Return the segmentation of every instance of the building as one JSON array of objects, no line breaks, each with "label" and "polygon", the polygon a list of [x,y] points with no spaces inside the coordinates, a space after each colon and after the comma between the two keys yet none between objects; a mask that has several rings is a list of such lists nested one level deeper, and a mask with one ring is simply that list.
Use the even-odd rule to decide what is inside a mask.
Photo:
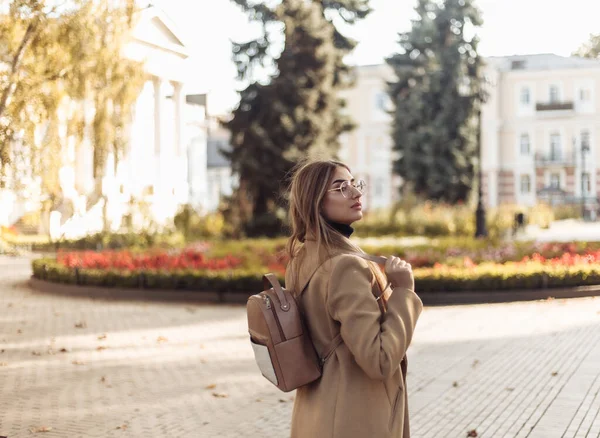
[{"label": "building", "polygon": [[223,155],[222,151],[231,151],[230,137],[230,133],[227,129],[220,125],[218,118],[210,118],[207,151],[207,185],[208,189],[206,201],[206,211],[214,211],[218,209],[220,202],[223,197],[231,196],[234,190],[239,184],[239,177],[233,174],[230,161]]},{"label": "building", "polygon": [[600,61],[573,57],[563,57],[551,54],[539,54],[526,56],[491,57],[487,59],[486,75],[488,82],[489,98],[482,110],[482,160],[484,196],[488,205],[493,206],[505,203],[515,203],[521,205],[533,205],[541,201],[562,202],[580,202],[582,195],[594,201],[600,188],[600,171],[598,164],[600,129]]},{"label": "building", "polygon": [[355,178],[362,178],[367,182],[368,188],[363,198],[364,210],[386,208],[393,204],[399,197],[400,177],[392,175],[392,164],[393,160],[391,130],[391,124],[392,120],[389,112],[392,108],[386,88],[386,82],[393,79],[393,70],[386,64],[356,67],[356,85],[350,89],[343,91],[342,97],[346,99],[347,103],[346,111],[357,126],[354,130],[341,136],[341,144],[340,159],[349,165]]},{"label": "building", "polygon": [[[598,166],[600,149],[600,61],[549,54],[486,58],[485,76],[488,80],[488,99],[482,110],[482,161],[484,198],[488,206],[510,203],[533,205],[539,202],[582,202],[582,193],[592,206],[600,190],[600,170]],[[367,206],[374,209],[389,207],[398,197],[399,177],[392,176],[391,167],[392,158],[391,117],[386,112],[389,106],[385,82],[393,79],[391,68],[386,65],[358,66],[356,86],[344,93],[348,106],[348,113],[357,124],[357,129],[343,136],[341,158],[349,164],[355,174],[368,182],[369,189],[365,197]]]},{"label": "building", "polygon": [[[168,223],[181,205],[191,201],[200,202],[205,197],[201,190],[206,187],[206,102],[202,95],[186,95],[186,62],[189,52],[175,25],[158,7],[148,7],[142,11],[129,43],[124,49],[124,56],[144,63],[147,79],[134,107],[134,117],[127,133],[129,141],[123,158],[114,167],[114,156],[109,156],[102,184],[102,194],[106,199],[94,197],[93,150],[89,131],[82,144],[76,145],[74,139],[63,137],[62,167],[59,174],[64,203],[74,207],[53,211],[41,231],[49,231],[52,237],[74,238],[102,230],[105,214],[111,230],[115,231],[124,226],[124,217],[135,227],[144,227],[149,221],[160,225]],[[22,200],[6,189],[0,196],[3,212],[0,216],[0,225],[10,225],[30,209],[38,209],[40,204],[31,200]],[[90,127],[94,112],[93,104],[86,102],[85,124]],[[60,111],[70,103],[66,101],[59,111],[60,123],[65,123],[65,114]]]}]

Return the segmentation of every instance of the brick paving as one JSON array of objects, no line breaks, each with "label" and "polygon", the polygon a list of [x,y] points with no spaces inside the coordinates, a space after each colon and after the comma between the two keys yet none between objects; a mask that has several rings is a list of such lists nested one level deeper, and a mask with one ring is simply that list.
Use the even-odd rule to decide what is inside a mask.
[{"label": "brick paving", "polygon": [[[0,258],[0,434],[11,438],[36,436],[53,437],[288,437],[293,395],[281,393],[258,374],[246,334],[245,310],[243,306],[184,303],[150,303],[55,296],[34,291],[25,285],[30,272],[28,259]],[[468,432],[475,429],[479,437],[522,437],[539,438],[600,437],[600,297],[505,304],[427,307],[420,320],[409,356],[408,384],[413,438],[466,437]]]}]

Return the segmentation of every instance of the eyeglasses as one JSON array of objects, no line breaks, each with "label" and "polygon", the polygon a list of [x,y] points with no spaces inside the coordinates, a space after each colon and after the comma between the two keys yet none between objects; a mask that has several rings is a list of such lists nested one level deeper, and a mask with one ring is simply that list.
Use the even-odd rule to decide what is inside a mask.
[{"label": "eyeglasses", "polygon": [[351,184],[350,181],[346,181],[342,182],[340,186],[336,188],[328,190],[328,192],[337,191],[339,190],[345,198],[350,198],[354,195],[351,190],[351,187],[357,190],[361,194],[363,194],[366,187],[366,182],[360,178],[355,184]]}]

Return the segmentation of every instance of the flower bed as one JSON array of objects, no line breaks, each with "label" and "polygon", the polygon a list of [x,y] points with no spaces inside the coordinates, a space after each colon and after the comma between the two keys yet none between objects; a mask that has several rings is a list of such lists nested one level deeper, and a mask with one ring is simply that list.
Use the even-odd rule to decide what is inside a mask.
[{"label": "flower bed", "polygon": [[[283,282],[286,260],[278,246],[267,249],[249,247],[250,253],[223,254],[209,257],[210,248],[205,246],[197,250],[190,249],[180,252],[164,252],[134,253],[123,251],[59,253],[56,259],[40,259],[33,262],[34,277],[56,282],[113,287],[137,287],[159,289],[181,289],[202,291],[255,293],[262,290],[262,273],[275,272]],[[501,249],[481,249],[463,251],[451,248],[442,251],[448,258],[446,264],[436,260],[435,256],[428,258],[417,252],[405,255],[406,260],[413,263],[417,290],[421,293],[447,291],[485,291],[515,289],[531,289],[580,286],[600,284],[600,249],[591,249],[595,245],[555,244],[534,245],[542,251],[523,256],[523,248]],[[497,261],[482,261],[483,256]]]}]

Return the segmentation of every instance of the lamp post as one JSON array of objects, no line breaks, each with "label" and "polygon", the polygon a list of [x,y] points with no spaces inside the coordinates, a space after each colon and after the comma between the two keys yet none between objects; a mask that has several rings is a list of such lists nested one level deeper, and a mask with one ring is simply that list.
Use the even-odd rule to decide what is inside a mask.
[{"label": "lamp post", "polygon": [[585,183],[584,179],[585,173],[585,154],[587,151],[587,144],[585,144],[582,136],[581,140],[581,199],[582,219],[585,220]]},{"label": "lamp post", "polygon": [[482,125],[481,106],[481,102],[478,103],[477,118],[477,140],[478,162],[478,200],[475,217],[476,228],[475,235],[476,238],[482,238],[487,237],[488,234],[486,226],[486,212],[483,201],[483,189],[482,166]]}]

